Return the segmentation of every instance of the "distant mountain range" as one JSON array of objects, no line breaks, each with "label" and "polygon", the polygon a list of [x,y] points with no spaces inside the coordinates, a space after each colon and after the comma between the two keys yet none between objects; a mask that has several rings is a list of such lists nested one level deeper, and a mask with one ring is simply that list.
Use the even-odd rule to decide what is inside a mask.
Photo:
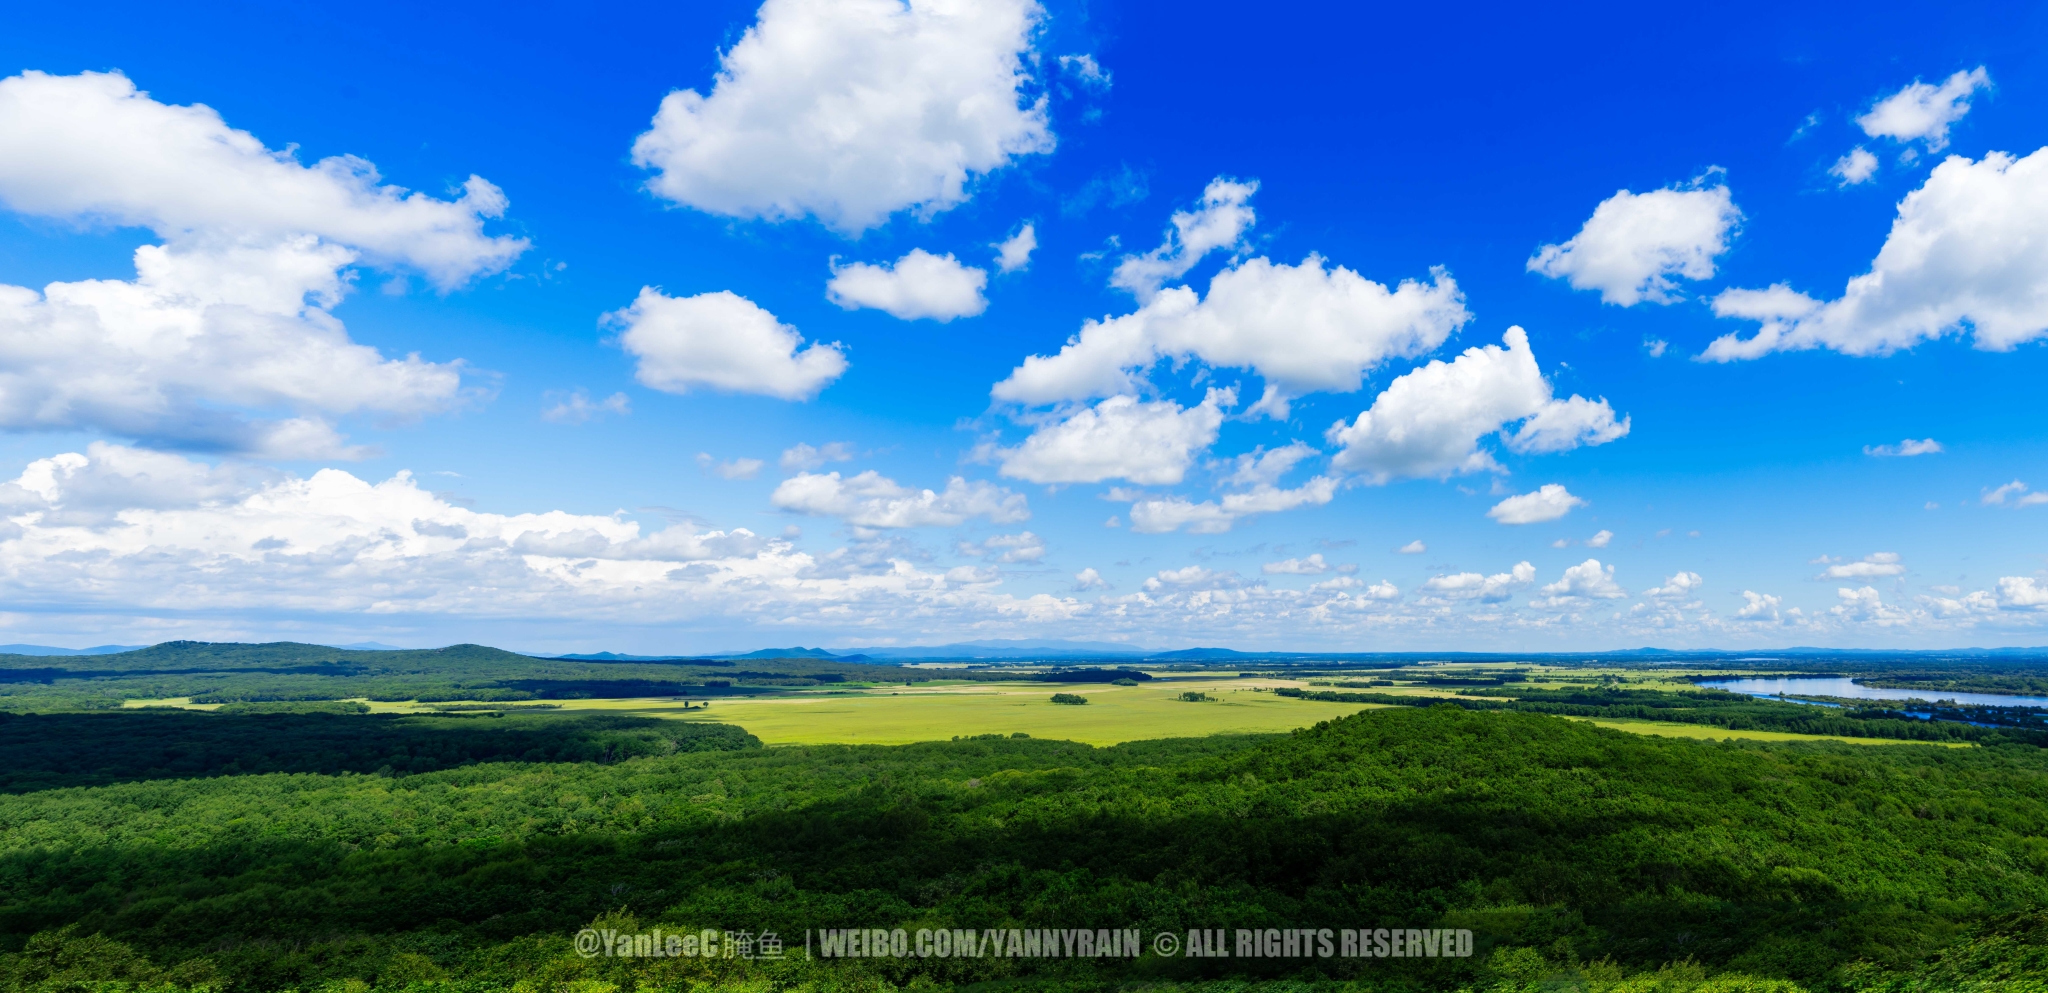
[{"label": "distant mountain range", "polygon": [[106,645],[80,649],[24,644],[0,645],[0,654],[7,654],[33,656],[70,656],[115,654],[139,649],[149,646],[129,645]]}]

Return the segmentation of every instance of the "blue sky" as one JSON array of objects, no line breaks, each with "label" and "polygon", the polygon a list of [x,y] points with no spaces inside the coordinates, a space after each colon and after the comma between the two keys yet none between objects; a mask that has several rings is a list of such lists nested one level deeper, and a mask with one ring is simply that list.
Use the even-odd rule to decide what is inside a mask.
[{"label": "blue sky", "polygon": [[2041,12],[2021,5],[1681,9],[1304,8],[1261,20],[1238,5],[800,1],[613,10],[447,6],[217,15],[148,7],[33,10],[0,44],[0,377],[0,640],[57,644],[263,638],[658,652],[1028,637],[1332,650],[2048,645],[2048,464],[2038,386],[2048,368],[2048,153]]}]

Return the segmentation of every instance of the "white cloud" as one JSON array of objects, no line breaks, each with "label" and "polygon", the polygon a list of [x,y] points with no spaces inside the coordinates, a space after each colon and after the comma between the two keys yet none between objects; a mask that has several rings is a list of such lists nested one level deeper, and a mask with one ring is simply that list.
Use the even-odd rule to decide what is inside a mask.
[{"label": "white cloud", "polygon": [[1933,616],[1943,618],[1955,618],[1995,614],[1999,608],[1998,599],[1988,591],[1978,590],[1957,598],[1921,596],[1915,597],[1915,602],[1920,604]]},{"label": "white cloud", "polygon": [[483,220],[501,215],[507,202],[496,186],[472,176],[457,199],[442,200],[383,184],[368,161],[334,157],[308,167],[225,124],[210,107],[159,104],[116,73],[62,77],[31,72],[0,81],[0,204],[41,217],[150,227],[165,243],[135,250],[136,279],[51,283],[42,290],[0,285],[0,428],[19,430],[101,430],[154,445],[288,458],[354,458],[367,452],[346,445],[327,419],[357,412],[409,417],[447,409],[464,400],[460,364],[389,358],[353,341],[331,312],[353,284],[348,269],[360,262],[419,271],[445,290],[506,266],[526,248],[524,240],[484,236]]},{"label": "white cloud", "polygon": [[2048,492],[2028,492],[2028,486],[2019,480],[2014,480],[1993,489],[1984,491],[1980,501],[1985,505],[2009,505],[2017,508],[2048,503]]},{"label": "white cloud", "polygon": [[2003,605],[2018,608],[2048,608],[2048,585],[2037,584],[2036,580],[2032,577],[2011,576],[2001,577],[1998,583],[1999,591],[1998,596]]},{"label": "white cloud", "polygon": [[1365,472],[1374,483],[1397,477],[1437,477],[1498,468],[1498,463],[1478,445],[1481,438],[1519,420],[1525,423],[1505,440],[1512,450],[1529,453],[1559,452],[1581,445],[1599,445],[1626,435],[1629,419],[1616,420],[1606,400],[1592,401],[1576,396],[1558,402],[1538,369],[1524,330],[1512,326],[1504,335],[1505,348],[1494,346],[1473,347],[1449,363],[1437,359],[1394,380],[1353,423],[1337,422],[1327,433],[1328,441],[1341,447],[1333,461],[1335,468]]},{"label": "white cloud", "polygon": [[1143,255],[1125,255],[1113,273],[1109,284],[1133,294],[1142,304],[1153,300],[1165,283],[1178,280],[1210,252],[1238,248],[1245,232],[1256,222],[1255,213],[1247,202],[1258,189],[1258,183],[1231,180],[1220,176],[1208,183],[1198,207],[1191,211],[1176,211],[1170,218],[1171,225],[1160,246]]},{"label": "white cloud", "polygon": [[1490,509],[1487,516],[1503,524],[1518,525],[1545,522],[1561,518],[1577,507],[1586,505],[1587,501],[1571,494],[1560,484],[1545,484],[1535,491],[1506,498]]},{"label": "white cloud", "polygon": [[707,453],[700,452],[696,458],[700,468],[728,480],[754,479],[765,465],[764,460],[744,457],[722,462]]},{"label": "white cloud", "polygon": [[1745,605],[1737,610],[1736,617],[1741,620],[1764,621],[1780,621],[1779,607],[1782,603],[1782,598],[1776,595],[1760,594],[1744,589],[1740,594],[1745,600]]},{"label": "white cloud", "polygon": [[630,401],[626,394],[618,391],[603,400],[593,401],[584,390],[579,389],[565,395],[555,392],[550,393],[543,399],[555,401],[542,410],[542,418],[555,423],[580,424],[607,413],[623,416],[630,414]]},{"label": "white cloud", "polygon": [[1107,590],[1113,588],[1111,584],[1106,581],[1095,568],[1089,567],[1082,570],[1074,575],[1075,582],[1072,591],[1079,592],[1098,590]]},{"label": "white cloud", "polygon": [[1201,404],[1187,409],[1170,400],[1144,402],[1130,396],[1115,396],[1037,430],[1016,448],[1000,450],[1001,474],[1038,483],[1088,483],[1120,477],[1146,486],[1179,483],[1196,455],[1214,442],[1224,416],[1223,410],[1236,402],[1233,391],[1211,389]]},{"label": "white cloud", "polygon": [[657,171],[647,189],[670,201],[724,216],[781,220],[811,215],[844,234],[858,234],[906,207],[934,213],[965,201],[970,179],[1003,168],[1018,156],[1052,151],[1045,102],[1028,98],[1031,37],[1044,12],[1033,0],[767,0],[744,36],[722,56],[710,96],[691,89],[671,92],[633,148],[634,163]]},{"label": "white cloud", "polygon": [[779,465],[784,471],[809,470],[819,468],[830,462],[850,461],[854,456],[852,446],[844,442],[829,442],[817,448],[805,443],[800,443],[784,451],[780,456]]},{"label": "white cloud", "polygon": [[1614,535],[1611,531],[1603,529],[1585,541],[1586,547],[1599,548],[1605,548],[1610,542]]},{"label": "white cloud", "polygon": [[1884,603],[1878,591],[1868,585],[1857,589],[1838,588],[1837,594],[1841,602],[1829,610],[1829,614],[1846,621],[1871,624],[1880,627],[1892,627],[1901,626],[1911,621],[1911,616],[1905,611],[1895,606]]},{"label": "white cloud", "polygon": [[1058,56],[1057,61],[1063,72],[1090,89],[1107,90],[1112,84],[1112,74],[1103,69],[1090,54],[1070,54]]},{"label": "white cloud", "polygon": [[1246,491],[1226,494],[1218,501],[1193,502],[1178,496],[1142,499],[1133,503],[1130,513],[1132,531],[1139,533],[1169,533],[1185,527],[1193,534],[1227,533],[1238,520],[1253,515],[1282,512],[1306,506],[1321,506],[1333,499],[1338,481],[1330,476],[1317,476],[1292,489],[1285,489],[1270,485],[1260,485]]},{"label": "white cloud", "polygon": [[1030,518],[1026,497],[985,482],[953,477],[944,491],[913,490],[871,470],[842,480],[840,472],[820,474],[805,472],[784,480],[769,497],[777,508],[817,516],[836,517],[858,527],[876,528],[951,527],[980,516],[994,523],[1013,523]]},{"label": "white cloud", "polygon": [[1279,561],[1266,563],[1262,566],[1262,572],[1269,575],[1279,574],[1294,575],[1315,575],[1328,571],[1329,567],[1319,552],[1304,558],[1291,558]]},{"label": "white cloud", "polygon": [[1309,592],[1345,592],[1356,599],[1386,602],[1400,599],[1401,593],[1398,587],[1385,580],[1370,584],[1353,576],[1340,576],[1310,584]]},{"label": "white cloud", "polygon": [[1427,550],[1427,546],[1422,540],[1418,539],[1410,542],[1396,550],[1398,554],[1424,554]]},{"label": "white cloud", "polygon": [[1299,441],[1295,441],[1279,448],[1268,451],[1262,446],[1255,447],[1254,451],[1237,456],[1228,463],[1233,469],[1224,479],[1225,484],[1240,486],[1276,485],[1281,477],[1302,461],[1316,454],[1317,450]]},{"label": "white cloud", "polygon": [[1212,278],[1206,299],[1184,286],[1165,289],[1134,313],[1089,322],[1054,356],[1031,355],[991,392],[997,401],[1033,405],[1141,392],[1142,372],[1162,357],[1197,358],[1214,366],[1251,369],[1284,394],[1320,391],[1344,392],[1359,389],[1364,372],[1390,359],[1427,354],[1469,319],[1460,290],[1448,274],[1436,269],[1429,284],[1406,280],[1393,290],[1311,255],[1296,267],[1255,257]]},{"label": "white cloud", "polygon": [[1651,358],[1661,358],[1669,346],[1669,342],[1661,339],[1646,337],[1644,341],[1644,348]]},{"label": "white cloud", "polygon": [[1034,224],[1025,223],[1012,235],[1003,241],[992,245],[997,251],[997,268],[1003,274],[1027,268],[1031,255],[1037,246]]},{"label": "white cloud", "polygon": [[1694,597],[1703,586],[1704,580],[1697,572],[1681,571],[1668,578],[1663,587],[1655,587],[1644,591],[1643,596],[1659,599],[1672,600],[1680,600]]},{"label": "white cloud", "polygon": [[915,248],[892,264],[875,265],[860,263],[833,267],[833,276],[827,287],[827,298],[844,309],[867,308],[881,310],[904,321],[926,318],[945,323],[959,317],[979,316],[988,306],[983,293],[988,277],[984,270],[961,265],[951,253],[939,257]]},{"label": "white cloud", "polygon": [[1830,565],[1817,579],[1875,578],[1902,575],[1906,570],[1898,553],[1878,552],[1867,556],[1862,561]]},{"label": "white cloud", "polygon": [[1885,355],[1967,328],[1977,349],[2003,352],[2048,334],[2048,147],[2021,159],[1996,151],[1977,161],[1952,156],[1934,169],[1923,186],[1900,201],[1891,231],[1868,271],[1849,280],[1841,298],[1823,303],[1780,284],[1765,290],[1729,290],[1713,299],[1716,314],[1762,322],[1754,336],[1745,339],[1734,333],[1713,340],[1700,358],[1722,362],[1761,357],[1772,352],[1828,348],[1851,355]]},{"label": "white cloud", "polygon": [[1837,177],[1843,187],[1860,184],[1869,180],[1875,173],[1879,164],[1877,157],[1859,145],[1843,156],[1828,170],[1829,174]]},{"label": "white cloud", "polygon": [[1552,609],[1578,605],[1589,599],[1621,599],[1629,595],[1613,581],[1613,565],[1604,566],[1599,560],[1590,558],[1579,564],[1568,567],[1558,581],[1541,587],[1538,592],[1544,596],[1532,601],[1532,605],[1540,609]]},{"label": "white cloud", "polygon": [[1931,438],[1916,440],[1908,438],[1903,440],[1897,445],[1864,446],[1863,451],[1865,455],[1884,457],[1907,457],[1941,453],[1945,450],[1940,443]]},{"label": "white cloud", "polygon": [[1624,189],[1599,204],[1578,234],[1562,245],[1544,245],[1527,262],[1528,271],[1567,280],[1575,290],[1599,289],[1604,302],[1627,307],[1645,301],[1666,305],[1681,298],[1673,277],[1697,281],[1712,277],[1716,258],[1728,250],[1728,238],[1741,218],[1726,185],[1704,186],[1704,176],[1689,185],[1636,194]]},{"label": "white cloud", "polygon": [[1245,581],[1233,571],[1217,571],[1198,565],[1192,565],[1180,569],[1162,570],[1144,582],[1144,588],[1149,591],[1157,591],[1165,588],[1210,590],[1235,588],[1244,585]]},{"label": "white cloud", "polygon": [[1422,589],[1428,593],[1449,600],[1475,600],[1492,603],[1503,602],[1511,598],[1513,592],[1534,582],[1536,574],[1534,566],[1526,560],[1516,564],[1510,571],[1489,576],[1473,572],[1435,576],[1423,583]]},{"label": "white cloud", "polygon": [[1928,152],[1938,152],[1947,145],[1948,127],[1970,111],[1969,99],[1977,90],[1989,88],[1991,84],[1985,68],[1981,67],[1954,73],[1938,86],[1917,80],[1893,94],[1878,101],[1868,113],[1856,119],[1856,123],[1871,137],[1884,137],[1900,142],[1920,141]]},{"label": "white cloud", "polygon": [[[481,223],[502,214],[508,202],[496,186],[470,175],[455,200],[442,200],[383,183],[371,162],[341,155],[302,167],[290,151],[272,151],[250,133],[230,128],[211,107],[159,104],[118,72],[57,76],[31,71],[0,81],[0,202],[18,212],[53,218],[88,218],[146,227],[190,252],[189,240],[269,245],[311,237],[354,248],[375,264],[414,267],[445,289],[505,267],[528,247],[520,238],[484,236]],[[284,299],[296,300],[307,291],[285,285]]]},{"label": "white cloud", "polygon": [[623,327],[619,344],[639,360],[635,378],[645,385],[665,392],[683,393],[696,386],[732,392],[759,394],[789,400],[808,400],[846,371],[847,363],[838,343],[804,345],[800,334],[751,301],[726,290],[680,298],[668,297],[655,287],[644,287],[631,306],[605,316],[607,321]]},{"label": "white cloud", "polygon": [[1000,564],[1038,562],[1048,550],[1042,538],[1027,530],[1013,535],[999,535],[993,536],[980,543],[961,542],[956,546],[959,554],[979,557],[994,556]]}]

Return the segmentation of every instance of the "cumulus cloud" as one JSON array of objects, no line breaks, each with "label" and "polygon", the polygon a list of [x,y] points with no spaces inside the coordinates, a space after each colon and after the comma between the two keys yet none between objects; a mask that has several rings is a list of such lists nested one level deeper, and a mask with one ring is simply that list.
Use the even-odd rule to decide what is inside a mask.
[{"label": "cumulus cloud", "polygon": [[1448,600],[1475,600],[1491,603],[1503,602],[1511,598],[1514,592],[1533,583],[1536,576],[1535,568],[1530,562],[1518,562],[1510,571],[1491,575],[1469,572],[1435,576],[1424,582],[1421,588],[1428,594]]},{"label": "cumulus cloud", "polygon": [[621,328],[620,346],[639,360],[635,376],[642,384],[665,392],[684,393],[695,387],[764,395],[789,400],[808,400],[843,373],[848,365],[838,343],[805,345],[799,332],[750,300],[726,290],[679,298],[670,297],[653,287],[644,287],[632,305],[607,315],[605,321]]},{"label": "cumulus cloud", "polygon": [[1551,609],[1582,605],[1586,600],[1626,598],[1628,594],[1613,580],[1613,565],[1604,565],[1596,559],[1589,558],[1580,564],[1568,567],[1558,581],[1541,587],[1538,591],[1543,596],[1531,601],[1532,605],[1540,609]]},{"label": "cumulus cloud", "polygon": [[1273,485],[1278,483],[1280,477],[1304,460],[1316,454],[1316,449],[1297,440],[1279,448],[1268,450],[1258,445],[1254,451],[1237,456],[1225,463],[1231,470],[1224,478],[1225,484],[1241,486]]},{"label": "cumulus cloud", "polygon": [[608,413],[623,416],[630,413],[630,401],[626,394],[617,392],[601,400],[593,401],[584,390],[578,389],[566,395],[554,391],[544,396],[544,401],[552,401],[542,411],[542,418],[555,423],[581,424]]},{"label": "cumulus cloud", "polygon": [[1900,201],[1892,228],[1868,271],[1849,280],[1841,297],[1824,303],[1779,283],[1765,290],[1731,289],[1713,298],[1716,315],[1760,322],[1760,328],[1748,339],[1735,332],[1715,339],[1701,355],[1702,360],[1723,362],[1756,358],[1773,352],[1827,348],[1851,355],[1883,355],[1910,348],[1922,341],[1967,331],[1977,349],[2003,352],[2048,334],[2048,147],[2020,159],[1998,151],[1975,161],[1955,155],[1934,168],[1924,184]]},{"label": "cumulus cloud", "polygon": [[1769,621],[1774,622],[1780,620],[1779,608],[1783,599],[1777,595],[1761,594],[1744,589],[1740,594],[1745,600],[1745,605],[1738,609],[1736,618],[1748,621]]},{"label": "cumulus cloud", "polygon": [[1014,523],[1030,518],[1026,497],[988,483],[952,477],[944,491],[910,489],[871,470],[843,479],[838,472],[819,474],[804,472],[783,481],[770,496],[771,503],[780,509],[816,516],[835,517],[857,527],[878,528],[951,527],[980,516],[994,523]]},{"label": "cumulus cloud", "polygon": [[1946,619],[1995,614],[2000,606],[1997,597],[1987,591],[1980,590],[1958,597],[1918,596],[1914,600],[1933,616]]},{"label": "cumulus cloud", "polygon": [[987,282],[986,271],[960,264],[951,253],[939,257],[915,248],[893,263],[878,265],[859,263],[833,267],[833,276],[827,287],[827,298],[844,309],[875,308],[903,320],[930,319],[945,323],[957,318],[981,315],[988,303],[982,292]]},{"label": "cumulus cloud", "polygon": [[2048,584],[2040,584],[2032,577],[2000,577],[1998,599],[2003,605],[2016,608],[2048,608]]},{"label": "cumulus cloud", "polygon": [[1270,575],[1278,574],[1293,575],[1315,575],[1328,571],[1329,567],[1320,552],[1304,558],[1292,558],[1266,563],[1261,568],[1264,573]]},{"label": "cumulus cloud", "polygon": [[1869,180],[1875,173],[1879,164],[1877,157],[1859,145],[1840,158],[1827,172],[1840,180],[1840,185],[1844,187],[1860,184]]},{"label": "cumulus cloud", "polygon": [[1845,621],[1869,624],[1880,627],[1893,627],[1905,625],[1913,619],[1908,612],[1893,605],[1884,603],[1878,591],[1869,585],[1854,589],[1838,587],[1837,594],[1840,602],[1827,613]]},{"label": "cumulus cloud", "polygon": [[1074,575],[1075,582],[1072,588],[1073,592],[1081,592],[1112,589],[1112,585],[1105,580],[1095,568],[1089,567],[1082,570]]},{"label": "cumulus cloud", "polygon": [[1410,542],[1402,546],[1395,551],[1399,554],[1424,554],[1427,550],[1427,546],[1422,540],[1418,539]]},{"label": "cumulus cloud", "polygon": [[854,456],[852,446],[844,442],[830,442],[816,448],[806,443],[800,443],[784,451],[780,456],[779,465],[784,471],[809,470],[819,468],[828,463],[850,461]]},{"label": "cumulus cloud", "polygon": [[1645,590],[1643,596],[1652,598],[1667,600],[1681,600],[1694,597],[1703,586],[1703,579],[1697,572],[1681,571],[1668,578],[1664,585]]},{"label": "cumulus cloud", "polygon": [[1170,217],[1170,226],[1160,246],[1143,255],[1125,255],[1111,276],[1110,285],[1133,294],[1141,303],[1151,301],[1165,283],[1178,280],[1211,251],[1236,249],[1257,217],[1248,202],[1259,186],[1256,181],[1245,182],[1218,177],[1209,183],[1196,209],[1176,212]]},{"label": "cumulus cloud", "polygon": [[709,454],[700,452],[696,458],[700,468],[729,480],[754,479],[765,465],[764,460],[743,457],[721,462]]},{"label": "cumulus cloud", "polygon": [[1192,565],[1179,569],[1161,570],[1153,577],[1148,578],[1143,585],[1146,590],[1153,591],[1170,588],[1183,590],[1198,589],[1228,589],[1245,585],[1245,580],[1233,571],[1223,570],[1212,570],[1199,565]]},{"label": "cumulus cloud", "polygon": [[1490,509],[1487,516],[1503,524],[1518,525],[1545,522],[1561,518],[1577,507],[1586,505],[1587,501],[1569,493],[1562,484],[1545,484],[1534,492],[1507,497]]},{"label": "cumulus cloud", "polygon": [[634,163],[655,171],[646,188],[663,199],[723,216],[780,220],[812,216],[844,234],[858,234],[906,207],[934,213],[965,201],[972,178],[1003,168],[1019,156],[1049,152],[1054,144],[1043,99],[1029,97],[1031,38],[1044,10],[1032,0],[766,0],[749,30],[724,54],[709,97],[692,88],[670,92],[633,148]]},{"label": "cumulus cloud", "polygon": [[1003,564],[1036,562],[1043,558],[1047,550],[1044,540],[1029,530],[1017,534],[993,536],[979,543],[962,541],[956,544],[956,551],[962,555],[976,557],[994,557],[996,561]]},{"label": "cumulus cloud", "polygon": [[353,458],[367,452],[347,445],[329,421],[340,414],[377,413],[405,418],[446,409],[464,400],[460,364],[385,358],[377,349],[354,343],[332,313],[352,284],[348,270],[359,263],[420,273],[445,290],[505,267],[527,247],[522,239],[486,237],[481,226],[507,206],[500,190],[472,176],[455,199],[439,199],[383,183],[370,162],[339,156],[307,166],[228,125],[210,107],[160,104],[116,72],[60,76],[29,72],[0,81],[0,202],[13,211],[42,217],[148,227],[165,241],[135,251],[136,279],[53,282],[41,290],[0,285],[0,429],[102,430],[154,445],[288,458]]},{"label": "cumulus cloud", "polygon": [[1636,194],[1624,189],[1599,204],[1578,234],[1565,243],[1542,246],[1527,262],[1528,271],[1567,280],[1574,289],[1600,291],[1604,302],[1628,307],[1644,301],[1666,305],[1681,298],[1673,277],[1698,281],[1714,276],[1716,258],[1728,250],[1729,237],[1742,217],[1726,185],[1705,186],[1705,175],[1691,184]]},{"label": "cumulus cloud", "polygon": [[991,246],[997,250],[997,269],[1004,274],[1027,268],[1031,255],[1037,246],[1034,224],[1025,223],[1010,237]]},{"label": "cumulus cloud", "polygon": [[1582,445],[1600,445],[1627,435],[1629,419],[1616,420],[1606,400],[1590,401],[1578,396],[1556,400],[1537,366],[1523,329],[1511,326],[1504,335],[1505,346],[1473,347],[1449,363],[1437,359],[1394,380],[1352,423],[1336,422],[1325,436],[1341,448],[1332,461],[1337,469],[1363,472],[1376,484],[1397,477],[1435,477],[1500,468],[1493,456],[1478,446],[1483,437],[1519,420],[1522,426],[1504,439],[1511,450],[1532,454],[1564,451]]},{"label": "cumulus cloud", "polygon": [[1384,579],[1376,583],[1368,583],[1353,576],[1340,576],[1310,584],[1310,592],[1344,592],[1357,599],[1368,601],[1392,601],[1400,599],[1401,593],[1398,587]]},{"label": "cumulus cloud", "polygon": [[1940,443],[1931,438],[1916,440],[1908,438],[1895,445],[1864,446],[1863,451],[1866,455],[1882,457],[1907,457],[1940,453],[1945,450]]},{"label": "cumulus cloud", "polygon": [[1906,569],[1897,553],[1887,552],[1879,552],[1866,556],[1862,561],[1830,565],[1817,579],[1874,578],[1895,576],[1904,574]]},{"label": "cumulus cloud", "polygon": [[1611,541],[1614,535],[1611,531],[1603,529],[1585,541],[1586,547],[1605,548]]},{"label": "cumulus cloud", "polygon": [[2029,487],[2018,479],[1998,487],[1984,491],[1980,501],[1985,505],[2011,506],[2016,508],[2048,503],[2048,493],[2040,492],[2028,492]]},{"label": "cumulus cloud", "polygon": [[1169,533],[1185,527],[1192,533],[1207,534],[1227,532],[1240,520],[1247,517],[1327,504],[1334,497],[1338,480],[1329,476],[1317,476],[1292,489],[1262,484],[1245,491],[1226,494],[1218,500],[1195,502],[1176,496],[1140,499],[1133,503],[1130,512],[1132,531],[1139,533]]},{"label": "cumulus cloud", "polygon": [[1917,80],[1902,89],[1878,101],[1869,112],[1857,118],[1856,122],[1868,136],[1888,138],[1900,142],[1920,142],[1928,152],[1938,152],[1948,144],[1948,128],[1971,110],[1970,97],[1977,91],[1991,86],[1986,68],[1981,67],[1954,73],[1938,86]]},{"label": "cumulus cloud", "polygon": [[1428,284],[1406,280],[1393,290],[1312,254],[1296,267],[1256,257],[1215,275],[1204,299],[1187,286],[1167,287],[1133,313],[1090,322],[1054,356],[1032,355],[991,390],[996,401],[1034,405],[1141,392],[1142,373],[1161,358],[1196,358],[1213,366],[1253,370],[1278,394],[1295,395],[1320,391],[1345,392],[1359,389],[1364,372],[1390,359],[1426,355],[1469,319],[1460,290],[1448,274],[1435,269]]},{"label": "cumulus cloud", "polygon": [[[54,76],[32,70],[0,81],[0,202],[16,212],[54,218],[87,218],[149,228],[172,243],[217,239],[268,244],[310,237],[353,248],[377,265],[415,268],[445,289],[504,268],[528,247],[521,238],[484,236],[483,220],[501,216],[508,202],[499,188],[472,174],[452,201],[382,183],[374,164],[353,156],[334,156],[304,167],[290,151],[273,151],[248,132],[229,127],[216,111],[204,105],[177,106],[158,103],[119,72]],[[304,294],[286,286],[283,293],[292,300]]]},{"label": "cumulus cloud", "polygon": [[1147,486],[1179,483],[1197,453],[1214,443],[1226,409],[1236,401],[1233,391],[1211,389],[1201,404],[1186,409],[1171,400],[1145,402],[1131,396],[1115,396],[1038,429],[1017,448],[1000,450],[1001,474],[1038,483],[1089,483],[1120,477]]}]

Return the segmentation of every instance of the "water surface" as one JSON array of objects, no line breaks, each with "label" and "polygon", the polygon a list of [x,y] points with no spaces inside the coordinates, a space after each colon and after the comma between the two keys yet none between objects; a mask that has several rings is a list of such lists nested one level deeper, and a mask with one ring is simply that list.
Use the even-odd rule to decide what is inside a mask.
[{"label": "water surface", "polygon": [[1849,677],[1828,678],[1752,678],[1706,681],[1697,684],[1760,697],[1791,696],[1822,696],[1861,699],[1897,700],[1920,699],[1934,702],[1951,700],[1958,704],[1983,706],[2048,708],[2048,697],[1867,687],[1856,683]]}]

